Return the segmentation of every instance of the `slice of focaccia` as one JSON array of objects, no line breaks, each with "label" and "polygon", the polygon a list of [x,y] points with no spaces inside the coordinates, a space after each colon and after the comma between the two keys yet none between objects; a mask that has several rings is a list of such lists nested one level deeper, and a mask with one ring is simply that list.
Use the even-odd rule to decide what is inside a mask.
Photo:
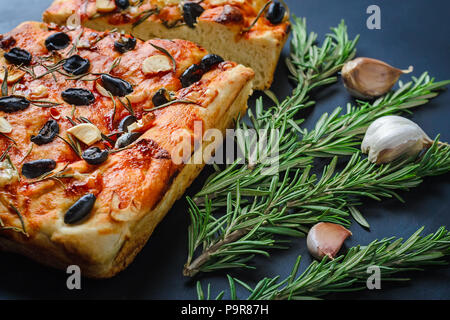
[{"label": "slice of focaccia", "polygon": [[252,68],[256,74],[254,82],[255,89],[268,89],[272,82],[274,73],[281,51],[288,37],[290,27],[287,9],[284,5],[277,1],[261,0],[207,0],[201,1],[179,0],[56,0],[45,12],[43,17],[45,22],[53,22],[60,25],[71,24],[79,17],[83,25],[98,30],[104,30],[117,28],[144,40],[155,38],[176,39],[185,39],[199,44],[209,51],[214,52],[229,60],[237,62]]},{"label": "slice of focaccia", "polygon": [[[144,245],[157,225],[202,169],[204,158],[197,154],[211,147],[201,136],[206,130],[215,128],[223,132],[241,114],[245,113],[247,100],[252,90],[253,70],[225,60],[186,40],[153,40],[145,42],[115,32],[101,32],[79,27],[73,30],[36,22],[26,22],[7,34],[0,35],[0,77],[2,81],[0,103],[0,249],[20,253],[40,262],[57,268],[78,265],[85,276],[103,278],[113,276],[129,264]],[[173,159],[187,156],[201,160],[188,162]]]}]

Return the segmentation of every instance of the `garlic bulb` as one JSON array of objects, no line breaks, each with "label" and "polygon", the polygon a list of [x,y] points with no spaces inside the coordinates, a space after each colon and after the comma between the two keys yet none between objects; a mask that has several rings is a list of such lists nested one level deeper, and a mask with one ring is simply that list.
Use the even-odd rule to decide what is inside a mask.
[{"label": "garlic bulb", "polygon": [[374,121],[367,130],[361,146],[362,153],[368,153],[368,157],[369,161],[379,164],[384,163],[389,163],[403,155],[412,157],[417,155],[424,149],[432,145],[432,141],[428,136],[417,124],[406,118],[398,116],[384,116]]},{"label": "garlic bulb", "polygon": [[355,97],[365,99],[371,99],[383,95],[392,89],[392,88],[398,80],[401,74],[409,73],[413,71],[413,67],[411,65],[408,70],[402,70],[395,68],[384,62],[379,60],[368,58],[357,58],[344,64],[342,71],[342,76],[346,89]]},{"label": "garlic bulb", "polygon": [[331,259],[333,259],[339,251],[343,243],[352,233],[341,225],[330,223],[322,222],[313,226],[310,230],[307,237],[307,246],[309,251],[311,255],[317,259],[321,260],[324,256],[328,256]]}]

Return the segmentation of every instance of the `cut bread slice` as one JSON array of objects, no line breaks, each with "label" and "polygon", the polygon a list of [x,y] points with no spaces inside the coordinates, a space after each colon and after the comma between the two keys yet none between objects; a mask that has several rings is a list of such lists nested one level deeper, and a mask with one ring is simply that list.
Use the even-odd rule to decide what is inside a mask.
[{"label": "cut bread slice", "polygon": [[[248,1],[238,0],[206,0],[200,3],[203,11],[195,21],[194,27],[186,24],[183,4],[190,1],[172,0],[149,0],[130,2],[135,4],[124,10],[113,6],[112,10],[102,10],[98,4],[105,1],[63,0],[55,0],[53,4],[46,10],[43,16],[44,21],[65,25],[68,21],[72,24],[76,16],[80,17],[81,23],[85,26],[98,30],[108,30],[117,28],[144,40],[156,38],[173,39],[185,39],[198,44],[228,60],[235,61],[251,68],[255,71],[254,87],[259,90],[268,89],[271,85],[279,57],[289,34],[290,26],[285,9],[277,12],[266,5],[269,0],[252,0]],[[270,22],[265,15],[269,11],[285,15],[280,21]],[[258,17],[263,8],[262,14]]]},{"label": "cut bread slice", "polygon": [[[127,267],[145,244],[155,228],[200,172],[208,158],[199,156],[210,142],[202,139],[204,132],[209,129],[217,129],[223,132],[234,124],[234,120],[246,111],[248,97],[252,92],[254,72],[247,67],[226,61],[209,66],[196,81],[183,86],[180,78],[192,65],[199,65],[207,53],[203,48],[184,40],[165,40],[137,41],[134,48],[124,53],[116,52],[114,43],[123,36],[117,33],[100,32],[85,28],[71,30],[34,22],[25,22],[2,38],[15,40],[0,53],[8,58],[0,63],[11,71],[24,70],[24,74],[17,84],[8,84],[9,96],[3,97],[0,106],[0,115],[12,126],[12,131],[0,137],[0,153],[7,155],[8,161],[0,163],[0,178],[7,174],[14,175],[11,179],[0,179],[0,250],[20,253],[46,265],[63,269],[70,265],[80,265],[83,276],[99,278],[111,277]],[[71,128],[82,123],[92,123],[102,134],[102,140],[89,147],[69,133]],[[152,73],[144,72],[144,60],[155,56],[170,56],[171,68]],[[173,160],[186,142],[192,146],[202,145],[186,155],[203,161],[181,162]],[[108,157],[97,164],[83,152],[90,148],[108,151]],[[125,127],[138,136],[136,141],[128,141],[122,149],[113,143],[128,135],[123,131]],[[36,135],[48,136],[56,122],[59,133],[44,143],[34,143]],[[170,103],[159,105],[154,98],[163,90],[169,92]],[[28,63],[17,66],[11,56],[17,55],[19,49],[22,57],[31,57]],[[83,65],[87,60],[89,64],[84,73],[77,75],[68,73]],[[132,115],[136,116],[132,125],[124,126],[124,121]],[[54,166],[45,171],[42,165],[53,160]],[[37,171],[43,175],[31,177]],[[39,161],[41,166],[32,165]],[[200,131],[194,129],[199,125]]]}]

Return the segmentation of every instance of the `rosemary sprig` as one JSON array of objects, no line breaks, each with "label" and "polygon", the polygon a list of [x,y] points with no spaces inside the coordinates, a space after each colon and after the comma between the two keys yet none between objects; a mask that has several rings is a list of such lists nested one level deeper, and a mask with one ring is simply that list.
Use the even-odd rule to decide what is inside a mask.
[{"label": "rosemary sprig", "polygon": [[182,18],[180,19],[175,20],[171,22],[170,22],[167,20],[162,20],[161,23],[168,29],[170,29],[177,28],[182,26],[187,25],[184,21],[184,19]]},{"label": "rosemary sprig", "polygon": [[55,102],[44,100],[31,100],[30,103],[35,106],[43,108],[51,108],[53,107],[62,105],[62,103]]},{"label": "rosemary sprig", "polygon": [[[414,106],[424,104],[438,92],[448,82],[435,82],[425,74],[407,84],[400,84],[400,89],[372,103],[361,103],[355,107],[349,106],[346,114],[340,116],[340,107],[330,115],[324,115],[318,122],[314,130],[309,132],[298,127],[303,120],[295,120],[295,114],[300,110],[313,104],[307,96],[311,89],[336,81],[333,76],[347,59],[353,56],[355,40],[349,42],[343,22],[326,38],[321,49],[314,45],[317,35],[306,33],[304,20],[297,19],[293,27],[292,56],[288,64],[292,74],[299,84],[291,97],[265,111],[261,100],[257,103],[256,114],[249,114],[253,128],[279,129],[279,136],[269,136],[269,141],[278,139],[280,153],[278,166],[266,175],[261,174],[268,166],[259,159],[242,165],[239,160],[222,170],[215,166],[217,172],[210,177],[202,190],[190,202],[192,223],[189,229],[189,253],[183,274],[190,276],[203,272],[232,267],[246,267],[253,254],[268,255],[267,248],[282,248],[278,235],[301,236],[308,230],[308,226],[319,221],[327,221],[348,225],[350,213],[361,225],[369,226],[357,208],[363,198],[399,197],[395,190],[406,190],[419,184],[423,177],[449,172],[449,149],[438,144],[438,138],[430,150],[415,163],[400,161],[388,166],[373,166],[358,154],[354,154],[368,125],[382,115],[400,113]],[[343,172],[335,173],[337,159],[333,160],[320,179],[310,173],[313,157],[322,156],[350,155],[354,153]],[[237,139],[241,150],[248,151],[254,143],[254,139]],[[245,132],[249,126],[241,121],[237,126]]]},{"label": "rosemary sprig", "polygon": [[[295,156],[297,152],[294,148],[298,140],[298,132],[294,130],[289,130],[287,124],[296,129],[304,120],[294,120],[294,115],[300,111],[313,105],[309,98],[310,90],[338,81],[334,75],[342,66],[344,62],[352,58],[355,54],[355,48],[358,37],[350,41],[347,35],[346,26],[343,22],[326,37],[321,47],[314,44],[318,36],[314,33],[306,33],[306,20],[295,18],[293,25],[293,38],[291,46],[293,62],[287,64],[298,84],[292,95],[280,104],[263,112],[261,98],[256,107],[258,117],[254,117],[250,112],[249,116],[255,128],[281,129],[280,136],[284,140],[280,144],[280,152]],[[240,165],[238,160],[221,172],[216,165],[217,174],[212,176],[202,190],[193,201],[188,198],[191,209],[192,224],[189,229],[189,255],[183,274],[192,276],[201,271],[209,270],[208,266],[214,258],[210,260],[213,254],[220,250],[222,245],[230,247],[233,243],[247,234],[254,235],[255,232],[248,233],[248,226],[259,227],[262,221],[252,219],[256,224],[247,224],[247,227],[230,235],[222,228],[225,223],[236,224],[238,210],[242,209],[241,213],[247,213],[251,208],[241,203],[241,196],[266,196],[268,192],[259,188],[267,178],[261,175],[255,164],[250,170],[246,165]],[[250,251],[242,260],[239,255],[218,259],[216,266],[223,268],[244,266],[254,252]],[[218,219],[212,215],[213,208],[210,199],[215,197],[214,193],[225,189],[225,201],[215,199],[214,208],[225,208],[227,213]],[[303,167],[309,164],[312,159],[309,157],[289,162],[293,167]],[[274,246],[274,239],[257,239],[258,246]],[[241,181],[246,178],[253,183],[257,183],[257,188],[247,188],[247,184]],[[194,259],[194,252],[203,244],[203,253]],[[236,197],[235,202],[236,213],[232,208],[233,197]],[[246,123],[237,125],[246,129]],[[233,190],[227,190],[231,185]],[[274,138],[269,137],[269,141]],[[269,178],[269,187],[271,182]]]},{"label": "rosemary sprig", "polygon": [[159,8],[156,7],[145,11],[140,14],[138,20],[132,24],[132,28],[134,29],[135,28],[147,20],[150,16],[154,15],[158,15],[160,11]]},{"label": "rosemary sprig", "polygon": [[[278,172],[283,172],[291,168],[305,167],[310,164],[313,157],[349,156],[357,152],[365,131],[372,122],[381,116],[406,113],[411,108],[426,104],[432,98],[438,95],[438,91],[443,89],[450,81],[436,82],[425,73],[421,77],[405,84],[401,83],[398,90],[388,94],[372,103],[364,102],[355,107],[348,103],[346,113],[342,113],[342,108],[336,108],[331,114],[325,113],[317,122],[314,129],[309,131],[295,126],[289,126],[289,119],[285,120],[286,125],[282,126],[279,136],[281,140],[278,144],[280,149],[279,165]],[[201,203],[204,196],[217,199],[219,203],[224,200],[228,192],[235,192],[237,178],[248,189],[255,189],[268,178],[259,173],[268,165],[258,159],[257,164],[237,166],[242,159],[238,159],[223,171],[218,170],[214,178],[207,182],[202,189],[195,197],[196,203]],[[255,117],[250,110],[250,118],[257,119],[266,116],[263,110],[262,101],[258,101]],[[245,151],[251,147],[252,140],[240,148]],[[245,131],[249,129],[245,126],[238,123],[238,128]],[[261,123],[254,122],[257,128],[263,127]],[[296,134],[301,134],[302,138],[298,139]]]},{"label": "rosemary sprig", "polygon": [[266,3],[260,10],[255,18],[250,25],[242,30],[243,33],[250,31],[256,24],[257,22],[264,13],[269,5],[274,2],[271,0],[267,2]]},{"label": "rosemary sprig", "polygon": [[[27,232],[23,216],[22,215],[20,212],[14,205],[10,204],[10,207],[13,212],[18,216],[21,224],[21,228],[23,229],[19,230],[26,236],[29,237],[29,234]],[[14,227],[13,229],[15,229]]]},{"label": "rosemary sprig", "polygon": [[[233,198],[230,192],[227,198],[226,213],[217,219],[213,214],[214,208],[209,200],[205,199],[205,207],[201,209],[191,200],[189,201],[192,223],[189,228],[189,255],[184,270],[185,276],[193,276],[200,272],[205,272],[234,267],[251,267],[246,264],[255,254],[268,255],[267,249],[282,248],[279,236],[303,237],[310,225],[321,221],[325,221],[347,225],[351,224],[348,218],[351,209],[355,212],[362,199],[367,198],[378,200],[385,198],[396,198],[402,201],[397,191],[410,189],[419,185],[424,177],[439,175],[450,171],[450,147],[438,143],[437,138],[431,148],[419,159],[412,162],[406,159],[382,166],[372,164],[358,154],[354,154],[343,170],[335,173],[338,158],[334,158],[330,165],[325,167],[320,180],[314,174],[310,174],[311,165],[304,170],[296,169],[292,176],[288,170],[283,176],[277,175],[273,176],[269,186],[256,190],[261,194],[250,201],[244,197],[243,187],[238,183],[237,194]],[[202,247],[202,253],[195,257],[195,252]]]},{"label": "rosemary sprig", "polygon": [[4,151],[0,157],[0,162],[3,162],[7,156],[10,149],[11,149],[12,145],[13,144],[9,144],[5,151]]},{"label": "rosemary sprig", "polygon": [[128,97],[125,97],[126,103],[125,103],[119,96],[118,99],[121,104],[130,114],[130,115],[135,116],[135,113],[132,106],[131,102]]},{"label": "rosemary sprig", "polygon": [[9,136],[5,134],[0,132],[0,136],[2,136],[9,140],[15,145],[17,145],[17,142],[11,137],[9,137]]},{"label": "rosemary sprig", "polygon": [[[396,274],[408,271],[422,270],[421,267],[428,266],[446,265],[448,263],[445,258],[450,255],[450,232],[444,227],[440,227],[437,231],[426,236],[421,236],[423,226],[404,242],[402,238],[397,239],[393,237],[376,240],[365,246],[358,246],[350,248],[347,253],[331,261],[325,258],[320,262],[314,261],[301,274],[297,276],[301,260],[299,256],[290,275],[285,279],[281,281],[279,276],[272,278],[265,278],[258,282],[254,288],[242,281],[228,276],[230,287],[230,295],[232,300],[237,299],[236,282],[249,291],[248,300],[289,300],[312,299],[334,292],[345,292],[365,290],[368,276],[368,267],[377,266],[381,273],[381,281],[406,281],[410,279],[396,276]],[[210,299],[210,294],[204,295],[200,283],[197,283],[197,290],[199,299]],[[219,300],[225,295],[222,291],[218,296]]]},{"label": "rosemary sprig", "polygon": [[[337,81],[335,74],[340,70],[345,62],[353,58],[356,52],[355,47],[358,40],[358,36],[353,40],[348,40],[346,24],[342,21],[337,28],[332,28],[332,33],[327,35],[321,46],[316,45],[317,33],[307,33],[305,19],[294,18],[293,29],[293,38],[291,44],[291,57],[288,61],[288,66],[293,78],[298,83],[291,96],[275,106],[264,110],[262,98],[257,100],[255,114],[251,110],[247,112],[254,130],[268,129],[271,135],[266,140],[271,141],[276,141],[281,155],[279,159],[279,170],[284,171],[290,168],[304,167],[311,162],[312,158],[300,152],[305,149],[299,148],[298,136],[301,131],[299,125],[305,120],[294,118],[300,111],[312,106],[316,103],[310,99],[309,94],[313,90]],[[238,159],[223,170],[218,170],[214,178],[210,180],[196,196],[196,201],[201,201],[205,195],[214,198],[218,195],[216,193],[219,189],[225,197],[227,192],[235,192],[236,180],[241,179],[249,180],[243,185],[251,185],[258,186],[266,176],[259,173],[268,165],[263,160],[266,155],[271,153],[271,148],[259,157],[247,165],[241,165],[242,159]],[[244,137],[249,129],[245,121],[237,122],[237,132],[241,132]],[[244,152],[254,148],[254,140],[244,140],[244,144],[238,146]],[[275,135],[277,129],[279,135]]]},{"label": "rosemary sprig", "polygon": [[70,179],[76,178],[81,176],[85,176],[88,174],[76,173],[68,173],[69,170],[70,172],[70,168],[68,168],[69,164],[66,164],[62,169],[57,172],[54,172],[54,171],[46,173],[34,180],[29,183],[37,183],[42,182],[48,180],[53,180],[57,182],[66,190],[66,186],[62,180],[63,179],[71,178]]},{"label": "rosemary sprig", "polygon": [[76,144],[70,136],[71,135],[67,135],[67,139],[64,138],[58,134],[59,135],[55,135],[64,142],[74,151],[77,156],[81,158],[81,149],[78,144]]},{"label": "rosemary sprig", "polygon": [[28,156],[30,155],[33,150],[33,148],[34,144],[32,143],[30,143],[30,146],[26,154],[25,154],[20,162],[21,163],[23,163]]}]

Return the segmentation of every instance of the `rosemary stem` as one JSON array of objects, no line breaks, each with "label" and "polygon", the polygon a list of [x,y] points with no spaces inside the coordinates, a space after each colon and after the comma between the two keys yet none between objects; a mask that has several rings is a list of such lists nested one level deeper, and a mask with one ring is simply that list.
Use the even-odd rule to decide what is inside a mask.
[{"label": "rosemary stem", "polygon": [[206,250],[191,263],[190,264],[186,264],[183,271],[183,275],[189,277],[193,277],[199,273],[203,265],[208,262],[211,256],[212,255],[217,252],[225,245],[236,241],[240,239],[250,232],[250,229],[244,228],[246,229],[240,229],[233,232],[228,235],[223,239],[219,241],[215,244]]}]

